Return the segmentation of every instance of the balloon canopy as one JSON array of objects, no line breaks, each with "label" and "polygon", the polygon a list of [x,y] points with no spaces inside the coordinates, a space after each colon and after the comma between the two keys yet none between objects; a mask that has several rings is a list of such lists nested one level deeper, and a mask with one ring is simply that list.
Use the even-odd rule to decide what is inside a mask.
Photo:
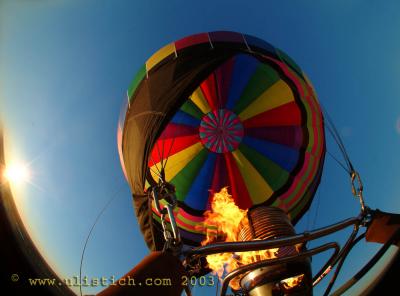
[{"label": "balloon canopy", "polygon": [[211,32],[193,35],[167,45],[154,54],[138,72],[127,92],[128,99],[121,115],[118,136],[118,144],[122,167],[132,190],[136,214],[147,244],[152,249],[161,249],[163,240],[160,218],[148,193],[148,188],[157,184],[160,175],[175,186],[178,206],[174,212],[183,242],[194,247],[204,239],[205,231],[198,227],[204,220],[203,213],[210,208],[212,193],[226,187],[240,208],[247,209],[257,205],[271,205],[285,209],[294,224],[308,210],[320,180],[325,153],[324,122],[314,89],[304,73],[285,53],[266,42],[252,36],[233,32]]}]

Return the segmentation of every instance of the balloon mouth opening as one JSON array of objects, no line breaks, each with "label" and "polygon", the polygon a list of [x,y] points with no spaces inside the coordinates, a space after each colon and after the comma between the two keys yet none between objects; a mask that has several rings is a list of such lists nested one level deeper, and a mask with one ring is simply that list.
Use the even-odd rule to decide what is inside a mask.
[{"label": "balloon mouth opening", "polygon": [[226,109],[215,109],[204,116],[201,121],[199,129],[199,137],[204,147],[213,152],[218,153],[224,153],[236,150],[239,146],[243,138],[244,132],[243,124],[235,113]]}]

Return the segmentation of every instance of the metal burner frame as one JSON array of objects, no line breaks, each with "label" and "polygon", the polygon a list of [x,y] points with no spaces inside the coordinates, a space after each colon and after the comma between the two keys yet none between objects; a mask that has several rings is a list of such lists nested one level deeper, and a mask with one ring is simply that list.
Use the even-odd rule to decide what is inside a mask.
[{"label": "metal burner frame", "polygon": [[186,251],[182,254],[187,258],[187,262],[194,262],[202,257],[213,254],[222,253],[228,253],[252,251],[290,246],[307,242],[323,237],[344,229],[353,225],[353,229],[342,249],[337,242],[330,242],[314,248],[303,251],[296,255],[288,256],[265,260],[242,266],[226,275],[223,280],[220,295],[225,296],[228,288],[229,282],[233,279],[247,272],[258,268],[297,261],[297,260],[311,257],[315,255],[332,249],[333,253],[320,270],[316,274],[313,278],[313,287],[317,285],[333,268],[338,263],[336,271],[326,289],[324,295],[328,295],[332,288],[336,280],[338,273],[348,254],[355,244],[365,237],[365,232],[357,237],[360,226],[366,226],[370,221],[370,210],[368,209],[361,212],[358,217],[353,217],[331,225],[291,236],[282,238],[259,240],[255,240],[243,242],[224,242],[211,244]]}]

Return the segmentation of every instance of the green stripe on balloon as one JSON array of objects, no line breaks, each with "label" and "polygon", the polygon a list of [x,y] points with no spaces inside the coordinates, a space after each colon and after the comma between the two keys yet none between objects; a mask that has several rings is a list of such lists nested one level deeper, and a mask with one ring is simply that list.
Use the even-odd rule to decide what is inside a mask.
[{"label": "green stripe on balloon", "polygon": [[260,64],[256,69],[242,93],[234,108],[234,113],[239,114],[251,103],[260,96],[263,92],[269,88],[280,79],[279,75],[273,68],[268,65],[264,64]]},{"label": "green stripe on balloon", "polygon": [[261,154],[255,150],[242,143],[239,147],[239,149],[243,154],[252,164],[255,168],[274,191],[275,191],[281,187],[286,183],[289,178],[289,173],[282,168],[278,165]]},{"label": "green stripe on balloon", "polygon": [[146,74],[146,67],[144,64],[136,74],[128,89],[128,94],[129,100],[130,100],[134,92],[138,86],[141,81],[142,81]]},{"label": "green stripe on balloon", "polygon": [[185,198],[190,189],[191,185],[195,180],[202,166],[207,158],[208,153],[208,149],[203,149],[176,175],[170,182],[175,185],[176,189],[176,196],[179,201],[184,201]]},{"label": "green stripe on balloon", "polygon": [[293,220],[297,220],[298,216],[304,211],[305,206],[309,203],[311,198],[313,197],[314,193],[313,191],[309,192],[302,197],[295,205],[291,207],[290,211],[291,219]]},{"label": "green stripe on balloon", "polygon": [[290,57],[284,52],[277,48],[276,47],[276,51],[283,62],[293,69],[301,76],[302,76],[302,71],[299,66],[295,63],[293,59]]},{"label": "green stripe on balloon", "polygon": [[[200,222],[192,220],[185,218],[182,214],[178,214],[176,218],[189,225],[194,228],[196,228],[196,226],[198,226]],[[191,230],[197,233],[199,233],[204,234],[202,233],[204,232],[199,229],[198,231],[194,230]]]},{"label": "green stripe on balloon", "polygon": [[301,175],[297,181],[295,190],[294,190],[290,196],[283,201],[284,204],[288,204],[293,200],[297,200],[297,199],[302,197],[307,189],[307,188],[302,189],[303,186],[306,181],[310,176],[315,177],[316,172],[318,169],[317,167],[313,169],[312,167],[315,165],[315,159],[310,153],[310,158],[308,164],[307,162],[307,167],[305,172],[302,176]]},{"label": "green stripe on balloon", "polygon": [[189,114],[192,116],[201,120],[204,115],[204,113],[190,100],[186,100],[184,104],[182,105],[180,109],[184,112]]}]

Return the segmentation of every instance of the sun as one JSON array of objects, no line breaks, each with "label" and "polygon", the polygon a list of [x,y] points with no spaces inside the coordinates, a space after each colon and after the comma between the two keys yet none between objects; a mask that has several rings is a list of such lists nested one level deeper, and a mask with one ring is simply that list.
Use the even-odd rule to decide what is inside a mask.
[{"label": "sun", "polygon": [[28,168],[25,164],[16,163],[10,165],[5,168],[3,176],[6,180],[15,185],[27,182],[29,182],[30,178],[30,173]]}]

